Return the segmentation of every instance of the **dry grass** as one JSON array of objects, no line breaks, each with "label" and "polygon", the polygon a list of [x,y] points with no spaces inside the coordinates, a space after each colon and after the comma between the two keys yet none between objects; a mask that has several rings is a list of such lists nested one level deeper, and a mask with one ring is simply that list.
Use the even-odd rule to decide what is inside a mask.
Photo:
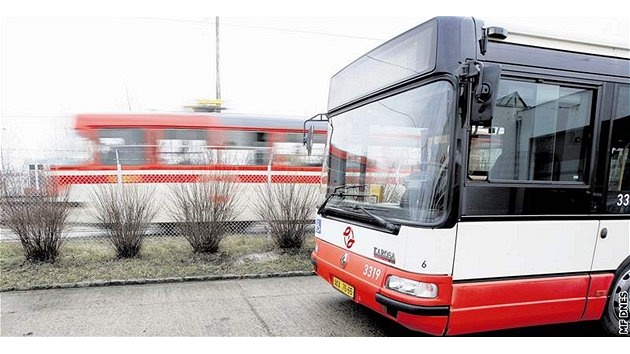
[{"label": "dry grass", "polygon": [[[0,242],[0,290],[17,289],[60,283],[70,283],[90,281],[137,279],[235,274],[249,274],[292,271],[311,271],[309,255],[313,247],[312,237],[308,238],[303,248],[289,254],[275,249],[273,241],[267,236],[251,235],[230,235],[221,242],[221,251],[215,254],[193,254],[187,241],[182,237],[163,237],[147,238],[138,258],[117,259],[114,251],[105,240],[67,240],[55,264],[26,262],[18,242]],[[277,257],[242,262],[244,255],[273,252]]]}]

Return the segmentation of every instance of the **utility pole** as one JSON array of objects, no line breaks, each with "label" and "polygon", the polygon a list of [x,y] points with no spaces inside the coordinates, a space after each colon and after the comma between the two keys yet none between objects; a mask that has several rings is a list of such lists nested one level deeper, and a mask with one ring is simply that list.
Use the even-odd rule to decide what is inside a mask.
[{"label": "utility pole", "polygon": [[216,61],[216,99],[217,101],[221,100],[220,76],[220,52],[219,29],[219,16],[215,16],[215,30],[216,36],[215,34],[216,42],[215,44],[216,48],[216,58],[215,63]]},{"label": "utility pole", "polygon": [[196,112],[220,112],[225,109],[222,105],[221,93],[220,80],[220,51],[219,16],[215,16],[215,63],[216,67],[215,74],[216,82],[215,99],[198,99],[197,104],[186,107],[192,108]]}]

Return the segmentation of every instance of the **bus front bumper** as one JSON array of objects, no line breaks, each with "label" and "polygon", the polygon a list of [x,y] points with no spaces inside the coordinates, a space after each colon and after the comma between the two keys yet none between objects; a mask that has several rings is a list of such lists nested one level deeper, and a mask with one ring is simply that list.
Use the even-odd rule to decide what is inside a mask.
[{"label": "bus front bumper", "polygon": [[[448,276],[425,275],[406,272],[401,270],[353,253],[316,238],[317,252],[312,252],[311,261],[315,272],[334,287],[351,297],[353,301],[361,304],[401,324],[409,329],[434,335],[441,335],[445,333],[450,311],[449,305],[452,291],[452,278]],[[386,280],[389,275],[394,275],[414,280],[438,284],[438,296],[433,299],[419,298],[396,292],[384,286]],[[344,291],[334,284],[343,284],[344,289],[349,286],[352,291]]]}]

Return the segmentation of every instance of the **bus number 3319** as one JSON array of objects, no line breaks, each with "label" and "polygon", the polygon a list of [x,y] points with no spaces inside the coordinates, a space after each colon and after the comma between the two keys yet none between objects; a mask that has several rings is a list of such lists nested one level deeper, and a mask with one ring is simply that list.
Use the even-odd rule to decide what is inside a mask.
[{"label": "bus number 3319", "polygon": [[[606,332],[616,335],[627,333],[627,294],[630,289],[630,49],[607,50],[601,46],[559,40],[542,41],[540,36],[510,35],[506,29],[489,26],[476,18],[436,17],[400,35],[355,60],[331,78],[327,111],[306,121],[329,121],[321,181],[327,196],[316,214],[315,250],[311,255],[315,273],[355,301],[410,329],[436,335],[454,335],[529,326],[584,321],[600,321]],[[308,152],[312,130],[304,139]]]}]

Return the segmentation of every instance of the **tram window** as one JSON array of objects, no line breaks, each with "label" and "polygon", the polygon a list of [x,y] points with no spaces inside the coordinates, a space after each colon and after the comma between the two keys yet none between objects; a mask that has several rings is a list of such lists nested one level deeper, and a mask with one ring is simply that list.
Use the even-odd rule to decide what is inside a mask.
[{"label": "tram window", "polygon": [[326,135],[324,134],[314,134],[313,139],[313,144],[326,144]]},{"label": "tram window", "polygon": [[302,143],[303,141],[303,134],[301,133],[287,133],[283,134],[283,142],[290,143]]},{"label": "tram window", "polygon": [[[303,144],[303,140],[304,136],[303,133],[286,133],[286,137],[285,140],[286,142]],[[316,144],[325,144],[326,142],[326,135],[317,133],[313,135],[313,143]]]},{"label": "tram window", "polygon": [[469,174],[472,179],[487,179],[491,181],[557,181],[583,183],[586,178],[587,161],[591,138],[592,90],[566,87],[558,85],[508,80],[503,79],[500,84],[491,128],[474,127],[472,136],[469,160]]},{"label": "tram window", "polygon": [[197,165],[209,163],[211,159],[207,146],[207,131],[202,130],[180,129],[169,129],[164,131],[163,137],[158,140],[158,151],[160,159],[163,163],[171,165]]},{"label": "tram window", "polygon": [[103,165],[117,165],[116,152],[118,152],[118,159],[121,165],[140,165],[146,163],[146,148],[144,138],[144,130],[140,129],[100,129],[99,135],[100,160]]},{"label": "tram window", "polygon": [[284,136],[283,141],[273,143],[274,164],[288,165],[293,166],[321,166],[323,162],[324,149],[325,145],[325,135],[319,134],[315,134],[313,137],[313,145],[311,155],[307,154],[306,149],[303,144],[303,133],[286,133]]},{"label": "tram window", "polygon": [[253,164],[262,165],[267,165],[268,161],[269,140],[269,136],[268,132],[231,130],[221,134],[223,140],[219,144],[222,148],[219,154],[219,163],[231,165],[249,165]]},{"label": "tram window", "polygon": [[255,156],[255,165],[268,165],[270,156],[268,147],[270,143],[269,141],[268,134],[264,132],[256,132],[256,139],[253,145],[256,147]]},{"label": "tram window", "polygon": [[608,212],[617,213],[630,213],[630,133],[630,91],[630,86],[620,86],[618,92],[616,109],[615,110],[615,117],[621,117],[613,121],[613,128],[611,140],[609,175],[607,202],[606,204]]},{"label": "tram window", "polygon": [[273,142],[272,147],[274,164],[296,166],[306,165],[304,158],[306,154],[302,141],[302,134],[296,133],[285,133],[281,135],[281,141],[277,141]]}]

